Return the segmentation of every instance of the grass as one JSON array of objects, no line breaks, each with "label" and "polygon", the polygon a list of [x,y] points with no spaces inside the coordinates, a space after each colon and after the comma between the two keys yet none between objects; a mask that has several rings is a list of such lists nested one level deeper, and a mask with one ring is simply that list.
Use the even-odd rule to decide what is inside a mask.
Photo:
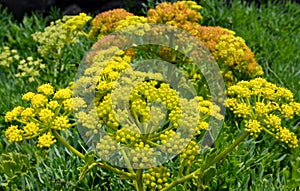
[{"label": "grass", "polygon": [[[300,101],[300,5],[288,2],[282,4],[270,1],[259,6],[253,4],[249,5],[237,0],[228,5],[218,1],[208,0],[201,1],[203,18],[202,25],[218,25],[235,31],[237,35],[245,39],[248,46],[254,51],[257,60],[264,68],[266,78],[270,81],[287,88],[293,91],[297,101]],[[36,148],[34,141],[29,141],[18,144],[9,144],[4,137],[4,131],[7,127],[4,121],[3,117],[7,111],[11,110],[14,106],[23,104],[20,99],[23,93],[33,90],[43,82],[39,81],[31,83],[13,79],[0,70],[0,154],[16,151],[12,158],[19,157],[17,153],[24,153],[18,164],[11,164],[15,169],[12,173],[17,176],[10,176],[12,183],[9,187],[5,187],[8,176],[0,175],[0,189],[9,190],[133,190],[128,183],[119,179],[112,173],[98,169],[91,170],[79,183],[80,168],[85,165],[80,159],[69,152],[62,145],[57,144],[48,151]],[[211,175],[214,179],[204,184],[210,184],[209,190],[298,190],[300,183],[300,163],[299,148],[293,151],[266,137],[260,137],[256,140],[250,139],[241,144],[225,159],[213,169]],[[0,24],[7,27],[0,27],[0,47],[7,46],[18,50],[21,57],[37,56],[37,44],[30,38],[32,33],[43,30],[49,20],[43,18],[39,15],[26,16],[21,23],[16,22],[4,9],[0,7]],[[64,62],[78,64],[84,56],[84,52],[88,49],[89,43],[66,50],[70,53],[63,58]],[[239,132],[232,132],[231,124],[227,123],[221,135],[214,144],[221,148],[226,148]],[[76,149],[83,150],[85,146],[75,129],[71,129],[65,136]],[[74,78],[75,67],[70,73],[59,78],[57,87],[62,87]],[[45,79],[51,82],[51,76],[46,75]],[[300,138],[299,127],[296,132]],[[299,119],[295,119],[295,124]]]}]

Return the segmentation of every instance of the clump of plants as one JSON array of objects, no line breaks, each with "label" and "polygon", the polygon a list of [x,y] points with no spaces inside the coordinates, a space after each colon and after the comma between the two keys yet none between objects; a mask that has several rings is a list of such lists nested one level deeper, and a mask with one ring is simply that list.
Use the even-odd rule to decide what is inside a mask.
[{"label": "clump of plants", "polygon": [[[256,61],[253,53],[242,38],[235,35],[233,31],[220,27],[200,26],[199,21],[202,17],[199,11],[202,7],[191,1],[182,1],[175,3],[162,3],[149,11],[147,17],[136,16],[120,8],[99,14],[91,22],[91,29],[85,33],[84,27],[91,18],[84,14],[64,18],[51,24],[45,31],[34,34],[32,38],[40,44],[38,51],[43,56],[50,56],[59,60],[63,47],[81,41],[81,36],[94,42],[91,50],[84,59],[82,70],[78,74],[75,82],[64,88],[56,89],[54,84],[45,83],[33,91],[23,95],[24,106],[17,106],[5,114],[5,122],[9,125],[4,134],[9,142],[17,142],[37,138],[37,147],[47,148],[59,141],[72,152],[86,162],[80,178],[94,167],[102,168],[113,172],[125,181],[129,181],[135,190],[181,190],[196,189],[203,190],[209,186],[207,181],[213,172],[213,166],[220,162],[232,150],[249,136],[257,137],[263,133],[271,136],[286,145],[291,149],[297,148],[299,144],[296,134],[292,132],[292,118],[300,115],[300,103],[295,102],[293,93],[287,89],[276,85],[260,77],[263,73],[262,68]],[[225,150],[209,149],[202,144],[204,140],[214,141],[214,135],[207,137],[207,133],[216,134],[214,128],[221,125],[224,119],[234,121],[243,129],[240,134]],[[61,134],[66,130],[76,127],[92,152],[82,152],[73,147]],[[165,44],[134,44],[123,34],[130,34],[136,39],[153,38],[161,34]],[[19,60],[16,51],[6,48],[4,56],[6,61],[0,63],[2,67],[7,67],[13,62]],[[181,33],[165,36],[169,31],[155,23],[170,26],[171,31],[180,28],[193,37],[188,37]],[[202,64],[209,69],[199,68],[192,58],[202,58],[209,59],[208,64]],[[200,40],[203,49],[188,46],[185,42],[192,39]],[[218,86],[227,87],[226,92],[221,90],[217,96],[211,89]],[[209,70],[214,63],[219,70],[217,74]],[[156,61],[144,65],[140,62],[151,59]],[[31,59],[27,59],[29,65],[36,66]],[[225,105],[231,118],[225,116]],[[226,85],[219,83],[223,77]],[[17,66],[24,70],[25,64]],[[211,77],[216,74],[217,78]]]}]

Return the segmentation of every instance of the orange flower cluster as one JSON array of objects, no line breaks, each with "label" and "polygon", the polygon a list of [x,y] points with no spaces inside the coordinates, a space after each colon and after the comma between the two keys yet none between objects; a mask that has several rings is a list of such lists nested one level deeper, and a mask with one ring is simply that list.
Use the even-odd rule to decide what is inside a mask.
[{"label": "orange flower cluster", "polygon": [[181,1],[182,2],[170,3],[164,2],[155,7],[155,9],[149,9],[147,18],[149,23],[161,23],[170,25],[181,28],[186,31],[195,36],[205,45],[212,54],[218,63],[227,84],[231,85],[242,79],[249,79],[263,74],[262,68],[260,67],[256,61],[253,53],[242,38],[235,36],[235,32],[218,26],[217,27],[207,26],[201,26],[197,21],[203,17],[189,6],[187,2]]},{"label": "orange flower cluster", "polygon": [[206,47],[213,53],[217,52],[216,51],[216,46],[217,44],[220,40],[221,36],[226,35],[234,35],[235,33],[235,32],[221,27],[219,26],[200,26],[198,32],[197,36]]},{"label": "orange flower cluster", "polygon": [[199,19],[202,19],[202,16],[197,12],[189,7],[186,2],[175,2],[177,3],[162,2],[153,9],[149,9],[147,17],[149,23],[161,23],[170,25],[178,27],[183,29],[191,33],[191,34],[195,33],[195,29],[194,25],[197,23]]},{"label": "orange flower cluster", "polygon": [[255,77],[263,74],[261,66],[256,62],[254,54],[246,44],[244,39],[240,37],[235,36],[235,32],[218,26],[217,27],[207,26],[199,26],[197,36],[200,41],[209,49],[219,65],[224,74],[225,80],[231,84],[238,79],[247,79]]},{"label": "orange flower cluster", "polygon": [[118,25],[118,21],[125,19],[128,16],[133,16],[133,14],[123,9],[116,9],[108,11],[98,14],[92,21],[92,27],[89,33],[89,37],[92,39],[100,39],[101,37],[114,31]]}]

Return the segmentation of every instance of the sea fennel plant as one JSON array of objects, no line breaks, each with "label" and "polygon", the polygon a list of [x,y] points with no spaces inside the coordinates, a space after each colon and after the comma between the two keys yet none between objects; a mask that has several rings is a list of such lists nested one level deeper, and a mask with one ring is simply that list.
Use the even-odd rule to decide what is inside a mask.
[{"label": "sea fennel plant", "polygon": [[[293,102],[293,96],[289,90],[278,87],[260,78],[245,82],[241,82],[229,88],[227,93],[231,98],[227,99],[226,104],[231,111],[236,115],[244,118],[245,130],[228,148],[217,154],[210,160],[203,160],[200,147],[198,142],[200,135],[208,129],[208,121],[211,116],[221,121],[224,117],[219,114],[219,107],[211,102],[198,96],[190,100],[178,97],[178,92],[163,82],[161,75],[142,72],[135,74],[144,79],[130,92],[129,103],[132,118],[126,118],[128,110],[117,111],[124,115],[115,115],[113,101],[119,95],[121,99],[124,92],[117,94],[113,93],[114,86],[118,84],[117,79],[126,68],[130,74],[131,62],[130,57],[126,56],[122,51],[115,49],[117,56],[113,56],[111,60],[99,60],[108,50],[99,51],[87,73],[97,72],[98,81],[90,81],[94,78],[81,77],[72,87],[75,91],[74,95],[78,94],[77,86],[83,86],[85,92],[91,91],[90,87],[95,86],[95,110],[88,110],[84,109],[90,107],[85,100],[77,97],[71,98],[72,92],[70,88],[62,89],[55,92],[50,84],[46,84],[38,88],[36,93],[29,92],[23,96],[23,100],[30,101],[31,107],[27,108],[17,107],[6,114],[5,120],[13,124],[6,131],[6,135],[9,141],[13,142],[38,136],[38,147],[48,147],[57,140],[61,142],[74,153],[83,159],[88,161],[81,176],[94,166],[110,170],[129,180],[137,190],[168,190],[172,188],[181,188],[190,189],[194,187],[203,188],[201,181],[212,165],[224,158],[232,149],[244,140],[247,135],[255,135],[263,130],[293,148],[297,147],[298,141],[296,136],[286,128],[282,127],[281,121],[299,114],[299,103]],[[85,136],[93,139],[88,144],[95,147],[97,152],[81,153],[66,142],[57,131],[73,126],[68,117],[73,104],[75,112],[76,122]],[[160,146],[161,152],[178,155],[165,164],[156,164],[159,158],[152,158],[146,157],[155,155],[155,148]],[[171,162],[179,165],[177,170],[166,165]],[[183,131],[177,131],[183,118],[184,127]],[[188,111],[182,111],[187,108],[197,108],[198,112]],[[195,180],[192,185],[185,183],[190,180]],[[186,133],[193,136],[184,137],[181,135]],[[124,82],[129,83],[128,78],[123,77]],[[156,104],[156,100],[161,101],[162,105]],[[134,123],[127,122],[132,119]],[[127,169],[122,168],[123,164]]]},{"label": "sea fennel plant", "polygon": [[[27,107],[18,106],[6,113],[5,120],[10,125],[4,134],[11,143],[38,137],[38,147],[49,147],[58,140],[71,151],[86,162],[79,177],[80,180],[94,167],[110,170],[126,181],[130,182],[135,190],[204,190],[208,185],[203,185],[203,179],[210,174],[212,167],[220,161],[249,135],[256,137],[263,131],[286,144],[292,149],[298,147],[298,139],[290,128],[289,120],[300,113],[300,104],[294,101],[292,92],[260,78],[250,79],[263,73],[261,68],[254,59],[254,55],[241,38],[234,36],[234,32],[218,27],[201,27],[197,22],[202,16],[192,8],[193,3],[179,2],[174,4],[164,3],[149,11],[147,18],[134,16],[124,10],[118,10],[101,13],[92,22],[92,29],[88,34],[92,40],[98,39],[85,59],[74,83],[67,88],[56,90],[48,83],[37,88],[36,92],[29,92],[21,98],[28,103]],[[215,129],[223,123],[225,110],[223,103],[237,119],[237,123],[244,128],[239,136],[224,150],[215,149],[214,153],[207,153],[207,148],[218,134]],[[61,136],[60,132],[76,126],[90,152],[83,153],[72,146]],[[222,79],[220,73],[224,75],[228,88],[226,101],[222,91],[215,93],[213,89],[223,84],[214,82]],[[193,39],[176,29],[148,23],[158,23],[181,28],[192,34]],[[200,40],[204,46],[194,47],[185,44]],[[163,40],[156,44],[149,44],[149,38],[153,41],[157,39]],[[174,12],[175,17],[168,17],[166,9]],[[203,62],[201,66],[193,63],[198,58]],[[216,64],[221,69],[216,71],[210,65]],[[245,78],[250,81],[238,81]],[[176,15],[177,12],[188,14]],[[216,63],[212,62],[214,57]],[[207,139],[207,134],[211,134]]]}]

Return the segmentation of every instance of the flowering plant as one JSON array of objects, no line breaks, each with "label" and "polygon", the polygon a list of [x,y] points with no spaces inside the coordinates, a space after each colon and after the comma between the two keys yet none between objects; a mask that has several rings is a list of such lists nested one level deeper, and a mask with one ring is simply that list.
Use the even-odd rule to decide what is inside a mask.
[{"label": "flowering plant", "polygon": [[[233,31],[219,27],[204,27],[197,23],[202,17],[198,11],[202,7],[190,1],[173,3],[161,3],[154,9],[149,10],[147,17],[136,16],[122,9],[118,9],[102,13],[93,19],[91,30],[86,34],[82,28],[91,18],[83,14],[73,17],[65,17],[46,28],[44,33],[37,33],[32,37],[41,44],[39,51],[42,56],[49,54],[59,55],[62,48],[79,40],[78,36],[83,35],[96,42],[84,61],[84,67],[76,81],[69,87],[57,90],[49,83],[39,86],[35,92],[27,92],[21,99],[27,102],[27,107],[18,106],[5,114],[5,121],[10,124],[4,134],[10,143],[38,137],[38,147],[49,147],[59,141],[71,151],[86,162],[81,171],[80,180],[93,166],[112,171],[131,183],[136,190],[169,190],[204,189],[208,186],[204,180],[212,171],[214,165],[220,161],[249,135],[257,138],[263,131],[286,144],[292,149],[298,147],[298,139],[289,127],[291,118],[300,115],[300,104],[295,101],[292,92],[269,82],[262,78],[254,78],[263,74],[262,67],[256,62],[254,55],[241,37],[237,37]],[[214,134],[214,127],[224,120],[223,97],[210,92],[209,72],[200,70],[187,55],[196,56],[203,56],[192,47],[182,46],[177,49],[171,46],[175,39],[181,39],[175,42],[183,42],[190,39],[180,33],[168,37],[166,44],[135,44],[131,47],[126,47],[127,37],[118,38],[116,34],[123,29],[137,38],[145,36],[150,38],[163,32],[162,27],[155,28],[153,23],[170,25],[183,29],[202,42],[205,47],[201,53],[209,50],[216,61],[225,80],[227,88],[227,97],[225,104],[232,116],[231,120],[235,119],[239,126],[244,127],[240,134],[226,149],[206,153],[208,149],[201,144],[207,132]],[[78,130],[91,152],[80,151],[67,142],[60,133],[76,126]],[[172,63],[166,66],[161,62],[147,63],[152,72],[144,69],[141,60],[158,59]],[[185,87],[174,88],[173,80]],[[49,42],[56,36],[60,36],[54,44]],[[177,67],[184,72],[176,72]],[[194,93],[188,92],[194,88]],[[155,69],[162,67],[161,71]]]}]

